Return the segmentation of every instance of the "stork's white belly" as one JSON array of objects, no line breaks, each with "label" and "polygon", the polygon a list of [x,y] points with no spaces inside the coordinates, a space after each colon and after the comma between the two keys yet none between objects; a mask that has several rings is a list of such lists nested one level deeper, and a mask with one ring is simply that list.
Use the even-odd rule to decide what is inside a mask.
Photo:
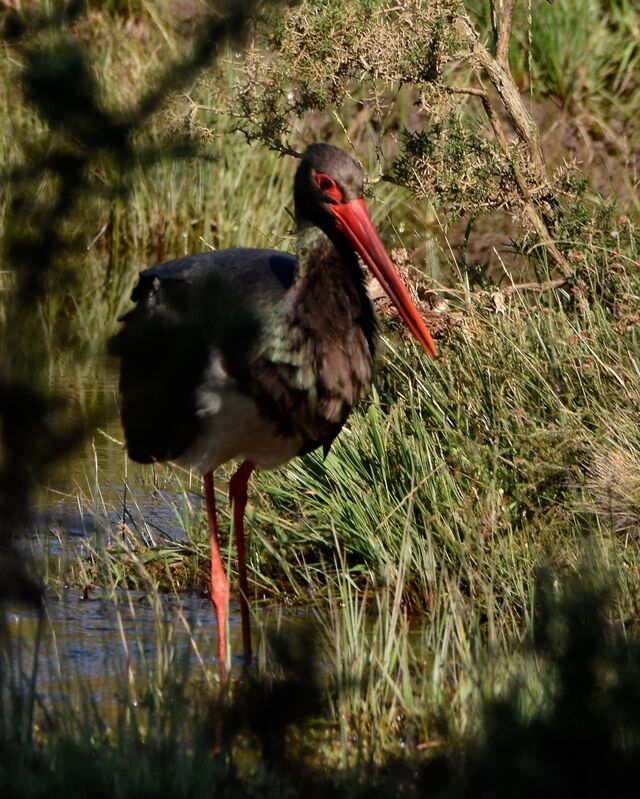
[{"label": "stork's white belly", "polygon": [[236,381],[228,375],[223,366],[219,353],[214,353],[205,374],[203,382],[196,392],[196,411],[201,421],[200,433],[197,439],[178,459],[180,463],[199,470],[203,473],[216,468],[232,459],[247,459],[262,469],[274,468],[287,462],[299,452],[302,445],[302,439],[297,436],[282,436],[273,423],[262,415],[253,399],[240,392]]}]

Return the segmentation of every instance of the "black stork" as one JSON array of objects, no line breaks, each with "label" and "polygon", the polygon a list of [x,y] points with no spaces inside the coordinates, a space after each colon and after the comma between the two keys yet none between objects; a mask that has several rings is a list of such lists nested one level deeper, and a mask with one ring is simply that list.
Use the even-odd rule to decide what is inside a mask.
[{"label": "black stork", "polygon": [[274,468],[321,446],[327,452],[353,407],[370,389],[377,324],[358,257],[369,267],[419,343],[431,357],[437,355],[433,340],[396,272],[371,221],[363,197],[363,170],[342,150],[323,143],[309,145],[296,172],[294,190],[298,256],[274,250],[237,248],[186,256],[142,271],[131,298],[137,305],[119,319],[124,323],[109,345],[112,353],[121,358],[121,413],[129,456],[140,462],[173,460],[202,471],[211,544],[211,594],[218,625],[218,659],[221,676],[226,675],[226,628],[229,588],[219,546],[212,473],[230,459],[242,461],[228,484],[237,548],[244,656],[249,662],[251,651],[243,518],[247,499],[247,483],[253,470]]}]

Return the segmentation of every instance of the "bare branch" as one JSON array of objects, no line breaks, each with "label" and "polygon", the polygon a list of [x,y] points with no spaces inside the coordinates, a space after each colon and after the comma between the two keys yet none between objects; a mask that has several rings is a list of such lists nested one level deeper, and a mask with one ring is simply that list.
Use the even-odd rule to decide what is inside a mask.
[{"label": "bare branch", "polygon": [[498,27],[495,0],[490,0],[490,17],[494,50],[497,52],[498,42]]},{"label": "bare branch", "polygon": [[534,282],[519,284],[512,284],[499,290],[499,293],[505,296],[509,296],[516,293],[523,292],[537,292],[541,293],[547,291],[560,288],[568,283],[567,277],[538,283]]},{"label": "bare branch", "polygon": [[496,48],[496,59],[502,66],[506,70],[510,72],[508,64],[508,51],[513,11],[517,0],[503,0],[501,12],[499,30]]},{"label": "bare branch", "polygon": [[[571,275],[573,271],[566,260],[557,247],[550,234],[545,223],[532,199],[530,189],[515,160],[511,157],[510,162],[513,173],[523,204],[523,209],[530,223],[565,276]],[[483,106],[492,127],[497,140],[500,146],[507,155],[509,154],[509,144],[497,114],[490,102],[487,92],[483,92],[482,98]],[[543,185],[547,183],[545,174],[545,180]]]},{"label": "bare branch", "polygon": [[484,98],[488,97],[485,90],[472,87],[464,87],[452,86],[444,84],[440,84],[438,87],[450,94],[460,94],[474,96]]},{"label": "bare branch", "polygon": [[477,32],[467,16],[458,16],[456,22],[456,28],[465,37],[471,48],[471,61],[476,70],[481,69],[485,71],[500,97],[511,122],[518,136],[528,150],[536,181],[543,185],[547,179],[543,156],[536,124],[529,113],[511,75],[497,59],[493,57],[480,40]]},{"label": "bare branch", "polygon": [[527,148],[532,182],[539,187],[548,185],[548,180],[537,126],[527,109],[509,70],[507,61],[508,39],[515,0],[505,0],[498,47],[504,63],[498,57],[494,58],[480,41],[479,37],[470,20],[464,16],[458,17],[456,26],[469,43],[471,50],[471,59],[475,74],[482,88],[478,91],[463,90],[468,94],[475,94],[480,97],[486,114],[499,144],[505,155],[509,156],[514,176],[527,218],[554,260],[566,277],[573,271],[556,245],[532,197],[528,182],[515,160],[498,115],[482,85],[481,70],[487,74],[496,90],[520,141]]}]

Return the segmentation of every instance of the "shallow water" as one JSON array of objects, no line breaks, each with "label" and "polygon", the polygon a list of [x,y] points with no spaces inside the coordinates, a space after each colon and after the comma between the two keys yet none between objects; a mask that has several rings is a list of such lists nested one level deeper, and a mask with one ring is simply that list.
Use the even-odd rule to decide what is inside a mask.
[{"label": "shallow water", "polygon": [[[40,634],[36,685],[39,694],[53,701],[64,696],[72,683],[89,691],[93,700],[100,704],[118,699],[134,674],[142,675],[179,664],[193,677],[209,680],[217,671],[215,653],[217,636],[215,619],[210,599],[192,594],[151,596],[131,591],[116,591],[104,596],[92,586],[85,598],[81,589],[48,594],[41,628],[37,611],[16,604],[6,608],[11,649],[4,662],[18,679],[25,680],[33,672],[36,643]],[[89,418],[94,407],[106,408],[102,427],[96,428],[73,456],[55,465],[38,488],[32,518],[30,547],[36,556],[61,558],[82,555],[83,549],[122,535],[123,523],[150,547],[168,540],[186,540],[192,518],[199,524],[202,519],[202,490],[200,476],[177,469],[134,464],[125,455],[117,409],[117,376],[107,369],[97,381],[95,365],[84,374],[77,370],[65,384],[74,407]],[[238,603],[230,602],[229,631],[232,652],[242,652]]]},{"label": "shallow water", "polygon": [[[130,696],[130,677],[137,674],[140,684],[146,684],[147,675],[162,679],[158,672],[182,669],[191,679],[207,681],[217,672],[215,621],[210,600],[192,595],[177,596],[157,595],[155,607],[143,593],[118,591],[114,595],[83,599],[81,592],[66,590],[59,597],[47,596],[41,629],[38,611],[15,605],[6,609],[11,643],[5,664],[17,680],[28,680],[33,671],[37,640],[40,635],[36,672],[36,690],[41,697],[54,703],[69,697],[69,691],[78,686],[99,704],[123,700],[125,692]],[[238,609],[235,603],[230,603],[230,638],[233,651],[242,652]],[[233,661],[241,664],[241,657],[237,656]]]}]

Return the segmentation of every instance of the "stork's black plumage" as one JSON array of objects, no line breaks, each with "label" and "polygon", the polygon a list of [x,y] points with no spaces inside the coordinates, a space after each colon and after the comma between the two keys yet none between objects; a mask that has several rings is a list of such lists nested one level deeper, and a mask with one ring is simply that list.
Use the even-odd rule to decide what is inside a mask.
[{"label": "stork's black plumage", "polygon": [[243,463],[230,482],[238,549],[245,656],[250,656],[243,522],[247,481],[254,467],[271,468],[321,446],[328,449],[353,407],[369,390],[375,343],[375,320],[357,255],[370,267],[425,350],[435,356],[433,341],[400,281],[370,221],[363,198],[363,173],[351,157],[335,147],[316,143],[308,148],[296,173],[294,190],[298,236],[296,257],[279,251],[237,248],[184,257],[143,271],[131,297],[136,306],[122,317],[123,327],[111,340],[111,352],[121,358],[122,417],[129,454],[141,463],[173,459],[201,470],[204,476],[212,547],[212,596],[218,620],[220,669],[224,672],[228,587],[219,554],[212,476],[213,471],[228,460],[239,458]]}]

